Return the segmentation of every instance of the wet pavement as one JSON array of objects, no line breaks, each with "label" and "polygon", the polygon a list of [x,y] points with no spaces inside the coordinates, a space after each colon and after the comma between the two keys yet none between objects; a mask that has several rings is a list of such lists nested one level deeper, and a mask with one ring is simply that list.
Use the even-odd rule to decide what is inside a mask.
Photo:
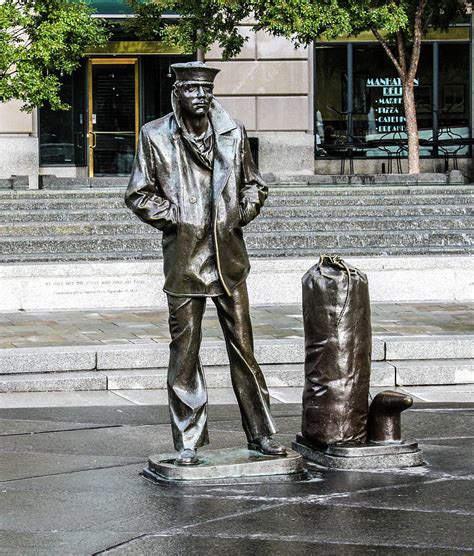
[{"label": "wet pavement", "polygon": [[[386,471],[329,471],[309,465],[311,480],[292,483],[214,485],[202,487],[161,487],[145,480],[139,474],[150,454],[172,451],[168,412],[166,405],[105,405],[66,407],[25,407],[0,410],[1,553],[16,555],[94,554],[107,550],[113,554],[213,555],[222,553],[250,555],[260,554],[285,555],[321,553],[325,555],[382,554],[467,554],[473,552],[473,447],[474,403],[422,403],[415,401],[414,407],[403,414],[404,436],[418,438],[425,455],[426,467]],[[210,408],[210,448],[243,447],[245,442],[236,405],[212,404]],[[299,404],[281,403],[272,407],[280,432],[277,437],[289,446],[300,426],[301,408]]]},{"label": "wet pavement", "polygon": [[[21,312],[0,314],[0,348],[91,345],[144,344],[169,342],[167,310],[146,309],[140,310],[127,310],[81,311],[57,311],[37,313]],[[371,308],[373,334],[387,336],[474,334],[473,303],[373,303]],[[251,312],[255,337],[261,339],[276,339],[299,338],[303,336],[303,323],[301,305],[262,305],[252,307]],[[214,305],[209,303],[203,321],[203,340],[223,340]]]},{"label": "wet pavement", "polygon": [[[473,466],[474,384],[406,387],[415,400],[413,408],[403,413],[403,436],[418,439],[425,455],[426,466],[401,470],[331,471],[309,464],[310,480],[295,482],[217,484],[203,487],[160,487],[139,476],[149,455],[173,451],[165,390],[7,393],[0,395],[0,554],[15,555],[124,554],[172,556],[228,554],[257,555],[293,555],[319,553],[326,555],[471,554],[474,550],[473,515]],[[0,319],[0,348],[168,342],[167,312],[154,310],[123,310],[1,314]],[[373,334],[383,336],[444,336],[473,334],[474,325],[472,318],[473,303],[439,304],[373,304]],[[234,394],[230,388],[210,388],[210,449],[242,447],[246,445]],[[303,326],[300,305],[254,306],[252,312],[255,336],[260,339],[302,338]],[[301,387],[271,388],[272,410],[279,429],[278,438],[289,446],[301,426]],[[222,339],[214,308],[208,305],[203,332],[205,340]]]}]

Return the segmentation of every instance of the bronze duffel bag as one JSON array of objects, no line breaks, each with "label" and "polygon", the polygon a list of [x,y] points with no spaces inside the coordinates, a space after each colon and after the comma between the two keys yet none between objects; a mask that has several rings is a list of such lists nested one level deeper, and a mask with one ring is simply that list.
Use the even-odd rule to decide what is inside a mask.
[{"label": "bronze duffel bag", "polygon": [[370,307],[367,276],[338,257],[322,255],[318,263],[306,272],[302,279],[303,291],[303,310],[305,337],[305,386],[303,396],[302,434],[307,441],[319,445],[332,445],[338,443],[365,442],[367,435],[368,401],[370,377],[371,351],[371,330]]}]

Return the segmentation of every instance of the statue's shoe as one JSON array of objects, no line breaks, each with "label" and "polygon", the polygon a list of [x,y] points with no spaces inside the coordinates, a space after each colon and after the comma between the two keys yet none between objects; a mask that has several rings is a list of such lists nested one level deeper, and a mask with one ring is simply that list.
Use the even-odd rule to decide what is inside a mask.
[{"label": "statue's shoe", "polygon": [[191,465],[195,465],[199,463],[199,460],[197,456],[197,451],[194,449],[182,449],[179,453],[175,461],[175,465],[184,466]]},{"label": "statue's shoe", "polygon": [[264,436],[254,440],[248,444],[248,449],[258,451],[265,455],[278,456],[287,456],[287,449],[282,445],[278,443],[268,436]]}]

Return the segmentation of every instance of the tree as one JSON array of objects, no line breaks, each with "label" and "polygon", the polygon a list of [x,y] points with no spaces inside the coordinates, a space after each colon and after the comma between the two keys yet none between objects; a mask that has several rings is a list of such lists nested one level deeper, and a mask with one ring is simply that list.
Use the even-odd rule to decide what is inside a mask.
[{"label": "tree", "polygon": [[295,44],[307,44],[319,37],[322,33],[329,38],[345,35],[353,35],[369,30],[379,42],[398,73],[403,89],[403,101],[405,112],[408,149],[408,173],[419,173],[420,169],[418,128],[416,114],[415,91],[415,80],[420,58],[422,38],[430,28],[445,29],[465,11],[464,3],[458,0],[325,0],[314,2],[310,0],[291,0],[286,2],[258,2],[255,12],[259,22],[259,27],[267,29],[274,34],[291,38]]},{"label": "tree", "polygon": [[[200,48],[207,49],[215,40],[223,49],[223,58],[228,59],[238,53],[245,40],[238,32],[237,25],[245,17],[252,14],[257,22],[255,30],[263,29],[274,35],[287,37],[297,46],[309,44],[323,35],[328,38],[355,35],[364,31],[371,31],[393,64],[402,82],[408,147],[408,165],[410,173],[420,173],[419,144],[414,85],[420,57],[422,39],[429,28],[445,29],[465,11],[464,2],[457,0],[256,0],[245,2],[234,0],[150,0],[139,8],[140,25],[145,25],[150,8],[153,12],[155,37],[160,36],[163,40],[185,48],[190,51]],[[174,24],[164,28],[158,21],[163,10],[171,10],[183,16]],[[203,33],[196,33],[199,28]]]},{"label": "tree", "polygon": [[84,3],[65,0],[5,0],[0,5],[0,103],[15,99],[23,102],[23,110],[28,111],[49,103],[52,109],[65,109],[69,107],[61,101],[60,95],[62,75],[69,75],[77,68],[86,51],[92,47],[104,45],[108,38],[108,33],[101,20],[91,18],[92,10]]}]

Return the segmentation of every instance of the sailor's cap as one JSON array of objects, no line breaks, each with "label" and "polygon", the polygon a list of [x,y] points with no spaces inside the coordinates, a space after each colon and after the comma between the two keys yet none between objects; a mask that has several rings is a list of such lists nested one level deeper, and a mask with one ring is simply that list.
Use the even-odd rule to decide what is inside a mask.
[{"label": "sailor's cap", "polygon": [[179,63],[172,64],[171,67],[175,73],[178,82],[190,82],[198,84],[204,84],[213,85],[215,77],[220,70],[215,68],[212,68],[199,61],[193,61],[195,62]]}]

